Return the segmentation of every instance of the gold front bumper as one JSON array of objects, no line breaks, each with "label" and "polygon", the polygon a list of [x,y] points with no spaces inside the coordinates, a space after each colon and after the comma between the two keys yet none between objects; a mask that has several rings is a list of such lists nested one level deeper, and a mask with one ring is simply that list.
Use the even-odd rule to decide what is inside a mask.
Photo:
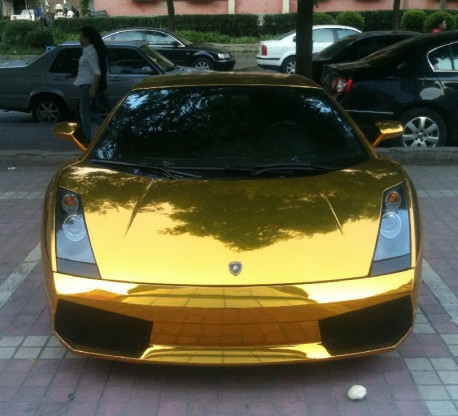
[{"label": "gold front bumper", "polygon": [[[230,287],[163,286],[113,282],[53,274],[55,287],[49,295],[55,330],[60,340],[72,351],[104,358],[145,362],[218,365],[282,363],[347,357],[379,352],[394,349],[405,337],[413,326],[418,288],[418,269],[391,275],[325,283],[270,286]],[[391,339],[373,339],[354,341],[351,333],[361,333],[363,338],[368,326],[373,326],[368,317],[372,314],[382,333],[397,324],[390,321],[400,315],[403,322]],[[143,346],[133,352],[124,352],[120,338],[128,340],[136,322],[140,322]],[[74,339],[72,329],[65,329],[74,320],[80,334]],[[86,342],[86,332],[96,332],[97,341],[92,338]],[[63,304],[71,305],[71,311],[62,316]],[[85,318],[78,323],[80,310],[85,310]],[[104,321],[89,329],[102,314]],[[348,338],[351,342],[342,349],[339,343],[346,343]],[[367,336],[379,337],[377,330]],[[378,310],[383,311],[383,316],[377,317]],[[347,324],[348,329],[339,329]],[[117,319],[123,324],[117,325]]]}]

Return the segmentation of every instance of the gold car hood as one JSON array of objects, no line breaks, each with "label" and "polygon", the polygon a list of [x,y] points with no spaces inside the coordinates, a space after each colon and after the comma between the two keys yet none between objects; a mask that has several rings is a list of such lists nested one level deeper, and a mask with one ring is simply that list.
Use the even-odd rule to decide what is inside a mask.
[{"label": "gold car hood", "polygon": [[242,180],[182,180],[152,179],[104,169],[74,166],[62,171],[59,184],[80,194],[91,244],[102,279],[136,282],[186,285],[245,285],[301,283],[355,278],[368,275],[377,239],[383,190],[403,181],[402,176],[396,165],[388,161],[374,159],[358,167],[321,175],[297,178]]}]

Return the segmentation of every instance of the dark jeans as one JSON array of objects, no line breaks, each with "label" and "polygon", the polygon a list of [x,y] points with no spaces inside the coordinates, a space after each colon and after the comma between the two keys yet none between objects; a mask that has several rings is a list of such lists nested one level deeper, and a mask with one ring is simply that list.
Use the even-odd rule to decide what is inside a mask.
[{"label": "dark jeans", "polygon": [[[105,119],[98,114],[92,111],[94,98],[89,95],[89,91],[92,85],[88,84],[85,84],[80,86],[80,108],[79,106],[80,118],[83,132],[86,138],[90,140],[92,138],[91,121],[92,121],[100,125],[103,121]],[[105,109],[108,113],[111,109],[111,105],[109,101],[105,91],[96,94],[95,100],[99,102]]]}]

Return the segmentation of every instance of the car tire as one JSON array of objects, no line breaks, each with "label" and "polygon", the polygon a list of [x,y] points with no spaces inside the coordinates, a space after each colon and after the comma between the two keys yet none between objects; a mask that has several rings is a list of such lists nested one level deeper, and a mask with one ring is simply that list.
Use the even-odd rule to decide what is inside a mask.
[{"label": "car tire", "polygon": [[58,98],[50,96],[42,96],[34,99],[32,106],[32,116],[35,121],[42,122],[55,122],[63,120],[66,116],[68,112],[63,102]]},{"label": "car tire", "polygon": [[396,145],[404,147],[433,147],[444,146],[447,141],[447,126],[443,118],[436,111],[426,108],[419,107],[408,110],[400,115],[399,120],[404,127],[404,134],[397,139],[396,140]]},{"label": "car tire", "polygon": [[292,56],[285,59],[282,65],[281,70],[282,73],[291,74],[295,74],[296,70],[296,57],[294,56]]},{"label": "car tire", "polygon": [[198,69],[205,70],[213,70],[214,64],[213,66],[213,62],[210,59],[202,57],[198,57],[193,63],[192,66]]}]

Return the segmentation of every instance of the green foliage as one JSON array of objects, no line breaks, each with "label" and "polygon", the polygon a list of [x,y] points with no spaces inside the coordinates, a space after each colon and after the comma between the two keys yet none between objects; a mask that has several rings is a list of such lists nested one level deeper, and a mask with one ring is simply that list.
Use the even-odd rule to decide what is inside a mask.
[{"label": "green foliage", "polygon": [[295,30],[296,26],[296,14],[291,13],[287,14],[264,15],[264,24],[262,30],[263,34],[269,34],[273,36],[283,34]]},{"label": "green foliage", "polygon": [[329,14],[324,12],[316,12],[314,13],[313,14],[313,23],[314,25],[327,24],[335,24],[335,18]]},{"label": "green foliage", "polygon": [[402,15],[400,25],[400,29],[413,31],[422,32],[425,20],[427,16],[426,12],[423,10],[406,10]]},{"label": "green foliage", "polygon": [[443,11],[436,11],[427,16],[424,22],[423,30],[425,33],[432,32],[436,19],[445,20],[447,24],[447,30],[453,30],[455,27],[455,16],[447,12]]},{"label": "green foliage", "polygon": [[210,32],[219,33],[230,37],[249,36],[258,36],[258,17],[255,15],[225,15],[212,15],[211,19],[209,19],[208,15],[176,15],[176,30],[194,30],[198,32]]},{"label": "green foliage", "polygon": [[54,45],[54,35],[49,29],[39,28],[28,33],[25,37],[25,44],[33,48],[38,48],[43,49],[47,46]]},{"label": "green foliage", "polygon": [[217,32],[203,32],[192,30],[186,30],[182,31],[177,31],[178,35],[189,40],[194,43],[198,44],[207,43],[222,43],[220,44],[230,43],[231,39],[229,35],[223,35]]},{"label": "green foliage", "polygon": [[359,29],[362,30],[364,29],[364,18],[362,14],[358,12],[352,11],[346,11],[339,13],[336,18],[336,24],[351,26]]},{"label": "green foliage", "polygon": [[2,38],[2,43],[8,45],[14,45],[17,47],[22,46],[26,46],[27,44],[25,41],[27,34],[28,33],[42,27],[41,24],[37,22],[25,20],[17,20],[15,21],[10,21],[4,26]]},{"label": "green foliage", "polygon": [[378,10],[374,11],[365,11],[361,13],[364,19],[364,26],[365,30],[369,31],[386,30],[392,30],[392,25],[393,15],[392,10]]},{"label": "green foliage", "polygon": [[89,9],[89,0],[80,0],[80,6],[82,13],[83,16],[87,16],[86,15]]}]

